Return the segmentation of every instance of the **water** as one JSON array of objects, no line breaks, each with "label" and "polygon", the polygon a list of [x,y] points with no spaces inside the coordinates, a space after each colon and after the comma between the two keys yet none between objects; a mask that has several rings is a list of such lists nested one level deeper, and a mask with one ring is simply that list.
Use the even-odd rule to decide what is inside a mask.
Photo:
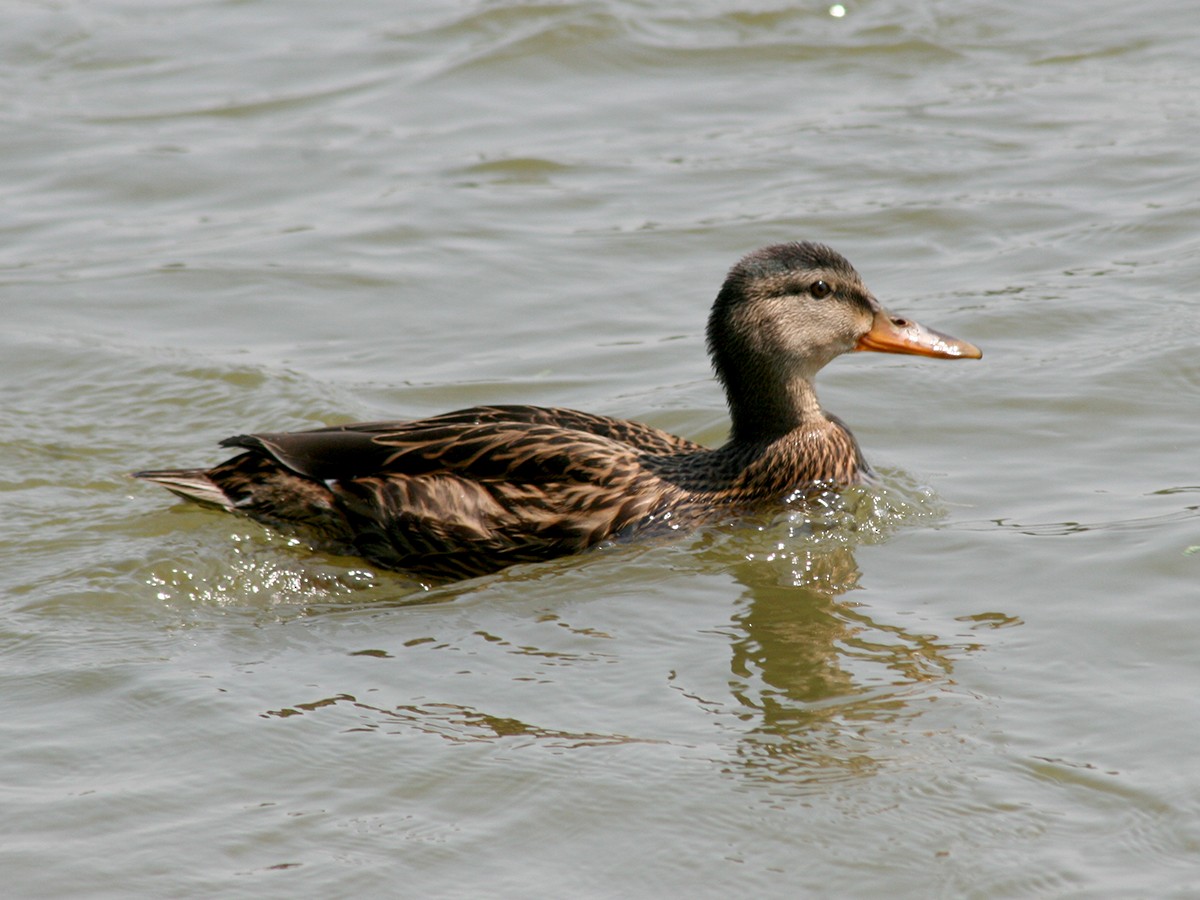
[{"label": "water", "polygon": [[[3,487],[0,772],[4,798],[0,867],[12,896],[475,896],[1184,897],[1200,893],[1200,776],[1196,775],[1200,532],[1197,176],[1194,133],[1200,87],[1193,9],[1187,4],[853,3],[839,19],[824,5],[694,3],[685,14],[635,2],[382,4],[64,2],[12,6],[0,39],[0,266]],[[884,481],[811,522],[798,515],[555,562],[429,591],[351,560],[325,557],[243,521],[183,505],[121,473],[150,466],[214,463],[226,434],[437,412],[482,401],[557,404],[640,419],[715,444],[727,421],[703,352],[703,317],[726,268],[748,249],[796,237],[824,240],[846,254],[891,309],[981,345],[978,364],[863,355],[834,362],[819,381],[823,401],[850,424]]]}]

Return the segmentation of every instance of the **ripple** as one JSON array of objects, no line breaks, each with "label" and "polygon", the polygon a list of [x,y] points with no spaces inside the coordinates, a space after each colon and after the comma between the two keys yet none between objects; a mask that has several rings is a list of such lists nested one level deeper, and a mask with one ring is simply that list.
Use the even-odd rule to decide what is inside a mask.
[{"label": "ripple", "polygon": [[509,717],[491,715],[476,709],[453,703],[431,702],[386,708],[364,703],[347,693],[295,704],[291,706],[263,712],[262,718],[289,718],[313,713],[335,707],[344,707],[352,712],[357,724],[343,725],[344,732],[377,732],[387,734],[413,732],[437,736],[453,743],[510,742],[524,745],[530,741],[559,749],[573,749],[631,744],[654,744],[663,742],[610,733],[570,732],[540,726]]},{"label": "ripple", "polygon": [[[973,531],[987,531],[996,527],[1031,536],[1069,536],[1097,532],[1137,532],[1156,529],[1165,524],[1200,518],[1200,505],[1194,505],[1172,512],[1155,515],[1090,521],[1068,521],[1033,523],[1026,523],[1004,518],[992,520],[988,523],[966,521],[954,523],[951,527],[958,530]],[[1170,489],[1154,493],[1161,494],[1174,494],[1180,489]]]}]

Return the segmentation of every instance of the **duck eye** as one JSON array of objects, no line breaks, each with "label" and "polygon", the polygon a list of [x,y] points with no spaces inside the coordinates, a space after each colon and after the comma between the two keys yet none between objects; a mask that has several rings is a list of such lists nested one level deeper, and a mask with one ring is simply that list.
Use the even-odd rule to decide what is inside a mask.
[{"label": "duck eye", "polygon": [[833,293],[832,287],[823,281],[817,281],[809,287],[809,292],[815,299],[825,299]]}]

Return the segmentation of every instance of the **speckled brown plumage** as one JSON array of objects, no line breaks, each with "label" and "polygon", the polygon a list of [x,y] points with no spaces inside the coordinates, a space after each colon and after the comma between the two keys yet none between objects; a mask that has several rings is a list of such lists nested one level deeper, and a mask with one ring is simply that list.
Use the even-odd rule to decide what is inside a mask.
[{"label": "speckled brown plumage", "polygon": [[725,388],[733,422],[728,443],[713,450],[643,424],[565,409],[524,406],[481,406],[414,421],[364,423],[299,432],[240,435],[221,442],[245,451],[212,469],[155,470],[135,474],[188,498],[243,514],[269,525],[301,533],[322,547],[363,557],[379,565],[441,580],[483,574],[517,563],[578,552],[606,540],[669,528],[692,527],[772,504],[813,484],[853,484],[869,471],[856,442],[843,423],[821,410],[810,381],[822,366],[841,352],[867,349],[946,357],[979,357],[978,349],[885,313],[844,258],[820,244],[800,243],[771,246],[748,256],[731,270],[710,314],[707,337],[716,372]]}]

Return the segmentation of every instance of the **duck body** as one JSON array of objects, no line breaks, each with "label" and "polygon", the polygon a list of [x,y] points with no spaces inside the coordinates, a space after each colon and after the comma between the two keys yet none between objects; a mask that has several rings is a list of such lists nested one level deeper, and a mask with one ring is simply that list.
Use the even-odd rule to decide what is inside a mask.
[{"label": "duck body", "polygon": [[706,524],[782,502],[788,495],[811,486],[855,484],[870,472],[849,429],[821,409],[811,385],[812,375],[832,357],[857,348],[946,357],[979,357],[977,348],[884,313],[843,258],[822,245],[802,243],[773,246],[746,257],[731,271],[710,315],[707,336],[717,374],[725,387],[733,421],[728,443],[711,449],[647,425],[568,409],[510,405],[480,406],[418,420],[362,423],[296,432],[238,435],[220,443],[244,452],[212,468],[154,470],[135,473],[189,499],[245,515],[271,526],[302,534],[324,549],[361,556],[377,565],[440,580],[482,575],[518,563],[576,553],[608,540]]}]

